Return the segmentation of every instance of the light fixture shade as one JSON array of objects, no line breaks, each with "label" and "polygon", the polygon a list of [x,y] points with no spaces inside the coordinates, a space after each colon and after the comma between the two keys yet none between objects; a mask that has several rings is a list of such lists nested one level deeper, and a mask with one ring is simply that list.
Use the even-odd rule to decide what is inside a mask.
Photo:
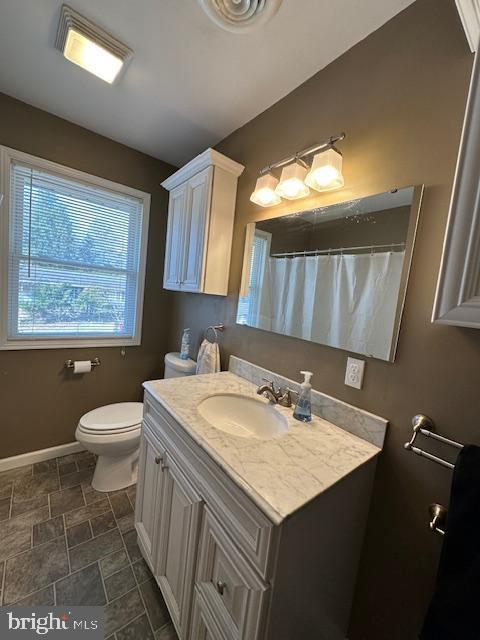
[{"label": "light fixture shade", "polygon": [[128,60],[132,57],[133,53],[129,48],[89,20],[66,5],[63,5],[59,22],[55,46],[70,61],[109,83],[113,83]]},{"label": "light fixture shade", "polygon": [[295,162],[284,167],[282,171],[280,181],[275,190],[276,194],[281,197],[286,199],[293,200],[307,196],[310,192],[308,187],[304,182],[307,171],[307,169],[298,162]]},{"label": "light fixture shade", "polygon": [[342,156],[335,148],[330,148],[315,155],[313,161],[311,168],[305,179],[305,183],[312,188],[320,192],[333,190],[343,187],[344,183],[344,179],[342,173]]},{"label": "light fixture shade", "polygon": [[250,198],[251,201],[263,207],[267,207],[277,205],[281,202],[280,196],[276,194],[275,190],[278,184],[278,179],[269,173],[262,176],[257,179],[255,189]]}]

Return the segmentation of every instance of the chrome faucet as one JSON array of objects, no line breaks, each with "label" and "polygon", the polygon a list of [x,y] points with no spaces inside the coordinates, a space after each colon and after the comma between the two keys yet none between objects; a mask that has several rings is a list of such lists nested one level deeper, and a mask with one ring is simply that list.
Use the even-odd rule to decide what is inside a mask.
[{"label": "chrome faucet", "polygon": [[267,379],[263,379],[267,384],[262,385],[257,388],[257,394],[262,395],[268,399],[271,404],[278,404],[284,407],[292,407],[291,389],[282,390],[281,388],[276,389],[273,381]]}]

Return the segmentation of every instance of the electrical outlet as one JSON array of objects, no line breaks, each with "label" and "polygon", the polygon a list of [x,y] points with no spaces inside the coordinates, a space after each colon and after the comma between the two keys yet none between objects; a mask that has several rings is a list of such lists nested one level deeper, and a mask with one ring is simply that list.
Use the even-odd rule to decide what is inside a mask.
[{"label": "electrical outlet", "polygon": [[348,357],[346,369],[345,380],[345,385],[360,389],[362,388],[364,373],[365,365],[365,361],[356,358]]}]

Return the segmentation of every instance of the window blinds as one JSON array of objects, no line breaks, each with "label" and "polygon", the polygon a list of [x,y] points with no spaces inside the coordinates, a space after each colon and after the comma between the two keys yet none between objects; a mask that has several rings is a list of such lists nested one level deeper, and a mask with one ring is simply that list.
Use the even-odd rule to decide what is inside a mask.
[{"label": "window blinds", "polygon": [[142,239],[143,201],[125,194],[104,189],[84,182],[34,168],[24,164],[12,162],[10,188],[8,295],[8,339],[118,337],[130,338],[135,334]]},{"label": "window blinds", "polygon": [[237,311],[237,324],[250,324],[254,323],[254,319],[258,312],[258,304],[260,297],[260,291],[263,279],[264,271],[266,265],[268,246],[268,241],[266,237],[255,232],[252,242],[249,265],[248,296],[240,296]]}]

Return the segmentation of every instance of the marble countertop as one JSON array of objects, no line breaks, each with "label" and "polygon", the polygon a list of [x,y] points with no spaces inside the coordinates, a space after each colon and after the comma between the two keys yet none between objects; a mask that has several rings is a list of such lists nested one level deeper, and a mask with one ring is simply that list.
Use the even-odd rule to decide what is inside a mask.
[{"label": "marble countertop", "polygon": [[310,423],[301,423],[293,418],[291,408],[285,408],[275,405],[274,410],[283,414],[288,422],[288,433],[270,439],[244,438],[228,434],[215,428],[200,415],[197,409],[199,403],[209,396],[221,393],[233,393],[258,398],[254,384],[230,372],[144,382],[144,387],[172,416],[185,430],[250,497],[276,525],[357,468],[380,453],[380,448],[344,430],[317,416],[313,416]]}]

